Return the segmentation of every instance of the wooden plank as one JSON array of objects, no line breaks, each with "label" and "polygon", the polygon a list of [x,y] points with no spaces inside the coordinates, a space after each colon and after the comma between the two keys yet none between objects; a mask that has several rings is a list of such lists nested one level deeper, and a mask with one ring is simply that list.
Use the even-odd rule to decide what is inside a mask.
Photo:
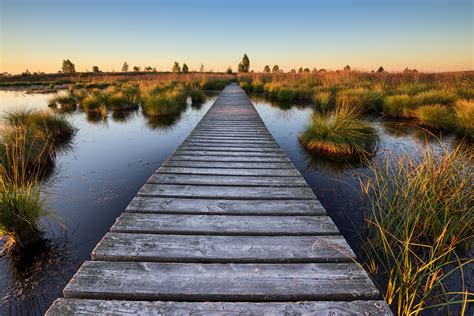
[{"label": "wooden plank", "polygon": [[283,162],[290,162],[289,158],[283,157],[276,157],[268,156],[264,157],[250,156],[245,156],[231,155],[227,156],[221,155],[190,155],[178,154],[174,153],[169,159],[169,161],[193,161],[216,162],[278,162],[276,163]]},{"label": "wooden plank", "polygon": [[237,186],[181,185],[174,185],[147,183],[139,190],[138,195],[143,196],[172,197],[207,198],[249,199],[269,200],[300,199],[315,199],[314,192],[308,187],[263,187]]},{"label": "wooden plank", "polygon": [[108,314],[121,315],[125,314],[132,315],[142,314],[151,315],[205,315],[209,316],[230,315],[240,315],[244,316],[257,315],[274,315],[278,316],[303,315],[375,315],[388,316],[392,314],[384,301],[378,301],[370,300],[364,301],[360,300],[350,301],[316,301],[294,302],[277,302],[255,303],[250,304],[245,302],[187,302],[165,301],[94,300],[84,299],[57,299],[46,313],[47,316],[58,316],[76,314]]},{"label": "wooden plank", "polygon": [[211,162],[189,161],[176,161],[168,160],[163,163],[163,166],[170,167],[179,167],[202,168],[214,168],[237,169],[294,169],[294,166],[290,162],[281,163],[273,162],[269,163],[261,162]]},{"label": "wooden plank", "polygon": [[192,146],[184,144],[178,148],[179,150],[186,151],[213,151],[236,152],[247,152],[252,153],[256,152],[273,153],[285,153],[281,148],[260,148],[256,147],[253,148],[237,146],[214,146],[210,147],[202,146]]},{"label": "wooden plank", "polygon": [[254,176],[234,176],[234,177],[215,175],[202,175],[176,174],[160,173],[158,174],[153,174],[148,181],[148,183],[162,184],[197,185],[205,185],[246,186],[279,187],[303,187],[307,186],[305,181],[301,176],[291,177],[276,177]]},{"label": "wooden plank", "polygon": [[192,134],[186,139],[188,140],[203,141],[211,140],[222,141],[245,141],[245,142],[249,141],[254,142],[256,141],[260,143],[261,142],[274,142],[273,138],[266,136],[240,136],[242,135],[237,136],[221,135],[223,136],[198,135]]},{"label": "wooden plank", "polygon": [[208,143],[229,144],[259,144],[276,145],[274,141],[270,139],[269,140],[247,139],[235,138],[237,139],[214,139],[195,137],[190,137],[186,139],[186,142],[203,142]]},{"label": "wooden plank", "polygon": [[199,263],[308,263],[333,262],[352,262],[356,257],[342,236],[217,236],[195,235],[169,235],[147,234],[108,233],[95,248],[92,254],[92,260],[111,261],[176,262]]},{"label": "wooden plank", "polygon": [[211,146],[218,147],[237,147],[258,148],[281,148],[274,142],[256,144],[258,143],[245,143],[241,142],[237,143],[229,142],[224,143],[222,142],[202,141],[186,140],[182,143],[186,146],[194,146],[213,147]]},{"label": "wooden plank", "polygon": [[295,169],[288,168],[284,169],[254,169],[248,168],[244,169],[234,168],[217,168],[209,167],[211,168],[197,167],[196,168],[190,167],[168,167],[169,164],[159,167],[158,172],[162,173],[185,174],[208,175],[216,175],[239,176],[273,176],[277,177],[294,176],[298,176],[301,174]]},{"label": "wooden plank", "polygon": [[165,198],[147,197],[135,197],[128,206],[126,212],[158,213],[177,214],[190,214],[231,215],[270,215],[274,216],[297,215],[325,215],[326,211],[318,200],[288,200],[280,201],[258,200],[244,200],[200,199]]},{"label": "wooden plank", "polygon": [[179,149],[173,153],[176,155],[182,155],[205,156],[226,156],[249,157],[283,157],[288,158],[284,152],[260,152],[238,151],[227,151],[205,150],[193,150]]},{"label": "wooden plank", "polygon": [[110,230],[112,232],[135,233],[178,234],[227,235],[251,235],[280,236],[284,235],[291,236],[312,235],[310,236],[323,235],[333,235],[338,234],[337,228],[331,219],[327,216],[240,216],[218,215],[187,215],[165,214],[133,213],[126,212],[120,216]]},{"label": "wooden plank", "polygon": [[356,263],[319,263],[297,264],[207,264],[185,263],[123,262],[86,261],[64,289],[64,297],[70,298],[121,299],[164,300],[213,301],[282,301],[376,299],[379,293],[364,271]]}]

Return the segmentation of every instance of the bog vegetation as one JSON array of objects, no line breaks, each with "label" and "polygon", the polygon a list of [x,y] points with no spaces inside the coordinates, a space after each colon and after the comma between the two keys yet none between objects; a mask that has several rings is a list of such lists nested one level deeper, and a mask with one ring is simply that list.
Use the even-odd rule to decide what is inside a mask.
[{"label": "bog vegetation", "polygon": [[[474,119],[474,72],[434,74],[424,74],[412,71],[394,74],[382,71],[375,73],[362,73],[349,70],[334,72],[320,71],[293,73],[239,73],[240,86],[249,92],[263,93],[267,99],[285,102],[312,102],[316,110],[325,112],[334,110],[340,107],[356,109],[362,113],[372,113],[392,117],[408,119],[419,123],[427,128],[451,131],[473,140],[474,134],[472,123]],[[334,114],[315,114],[310,124],[313,135],[317,126],[321,126],[322,117],[326,118],[327,124],[331,124],[338,115]],[[320,151],[326,151],[323,147],[327,148],[325,143],[320,149],[314,142],[311,150]],[[357,146],[355,142],[348,142],[346,146]],[[340,154],[349,152],[345,150]]]}]

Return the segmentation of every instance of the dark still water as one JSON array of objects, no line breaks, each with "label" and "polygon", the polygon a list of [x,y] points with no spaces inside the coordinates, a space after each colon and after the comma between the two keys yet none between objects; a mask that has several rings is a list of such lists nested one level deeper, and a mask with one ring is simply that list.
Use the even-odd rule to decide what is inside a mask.
[{"label": "dark still water", "polygon": [[[0,314],[42,314],[56,298],[62,296],[62,290],[83,261],[90,258],[90,254],[96,244],[105,234],[148,178],[191,131],[216,99],[212,95],[200,108],[188,106],[181,116],[170,122],[149,121],[139,110],[124,116],[109,116],[105,121],[88,118],[86,114],[78,111],[66,115],[78,130],[69,149],[59,153],[53,174],[47,182],[45,199],[60,220],[46,222],[47,234],[43,241],[31,246],[30,250],[23,255],[5,256],[0,261],[0,288],[2,292],[2,303],[0,307]],[[358,253],[360,235],[363,235],[364,221],[364,209],[361,197],[359,178],[367,173],[367,169],[362,166],[329,162],[312,157],[298,144],[297,135],[305,127],[312,108],[296,106],[282,108],[256,98],[253,102],[273,136],[303,175],[343,234]],[[384,121],[379,118],[371,118],[381,139],[376,160],[388,152],[406,150],[414,154],[425,146],[425,133],[420,129],[395,122]],[[0,113],[11,108],[25,107],[39,109],[47,109],[47,101],[52,95],[36,94],[32,95],[15,92],[0,91]],[[448,137],[444,139],[448,145],[454,142],[454,138]],[[431,146],[439,146],[435,141]]]}]

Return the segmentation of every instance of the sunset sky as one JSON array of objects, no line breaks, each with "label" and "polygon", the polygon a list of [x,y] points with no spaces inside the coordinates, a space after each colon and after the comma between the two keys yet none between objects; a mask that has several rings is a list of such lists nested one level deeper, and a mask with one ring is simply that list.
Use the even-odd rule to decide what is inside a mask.
[{"label": "sunset sky", "polygon": [[383,65],[386,70],[397,71],[407,67],[425,71],[474,70],[473,53],[474,37],[472,0],[429,0],[315,1],[242,0],[238,1],[210,0],[165,1],[121,0],[0,0],[0,46],[0,72],[18,73],[27,69],[31,71],[58,72],[64,58],[75,62],[77,71],[91,70],[95,64],[102,70],[120,70],[124,60],[131,66],[151,66],[161,70],[170,70],[174,61],[185,62],[193,69],[198,69],[201,63],[209,70],[223,71],[230,65],[235,71],[243,53],[249,54],[252,70],[261,71],[266,64],[277,64],[286,71],[299,67],[339,69],[348,64],[354,69],[371,70]]}]

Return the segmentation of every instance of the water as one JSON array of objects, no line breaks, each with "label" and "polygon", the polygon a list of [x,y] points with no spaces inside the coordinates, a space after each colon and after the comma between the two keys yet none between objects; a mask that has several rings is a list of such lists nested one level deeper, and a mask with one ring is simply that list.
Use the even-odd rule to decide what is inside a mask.
[{"label": "water", "polygon": [[[1,314],[43,314],[55,298],[61,297],[63,288],[83,261],[90,258],[90,253],[148,178],[190,132],[213,103],[215,96],[209,99],[199,108],[187,107],[180,117],[168,122],[150,121],[138,110],[123,116],[111,116],[105,121],[88,118],[86,114],[78,111],[68,114],[69,120],[79,129],[72,141],[70,149],[59,153],[53,174],[47,183],[47,203],[57,214],[62,223],[46,222],[48,234],[23,255],[5,257],[0,260],[0,285],[2,296]],[[354,250],[360,255],[360,236],[364,234],[364,210],[359,181],[369,172],[363,165],[330,162],[311,156],[299,144],[297,136],[305,126],[311,111],[310,107],[296,106],[283,108],[254,97],[253,102],[271,133],[307,181]],[[388,152],[408,151],[414,155],[425,146],[427,133],[421,129],[401,122],[383,120],[379,118],[370,118],[381,139],[375,159],[380,159]],[[27,107],[37,109],[47,109],[47,101],[52,94],[28,94],[0,91],[0,113],[10,108]],[[452,135],[443,138],[448,147],[457,141]],[[438,142],[432,141],[430,146],[439,147]]]}]

